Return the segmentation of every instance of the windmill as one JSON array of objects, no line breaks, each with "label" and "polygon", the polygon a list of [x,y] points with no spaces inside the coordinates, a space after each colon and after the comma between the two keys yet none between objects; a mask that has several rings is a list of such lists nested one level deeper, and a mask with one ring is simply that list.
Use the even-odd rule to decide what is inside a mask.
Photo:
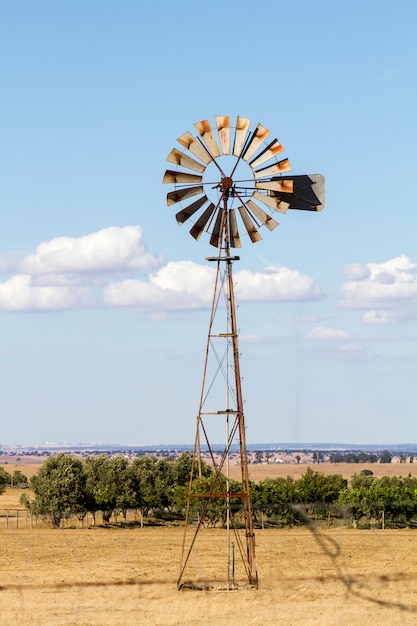
[{"label": "windmill", "polygon": [[[167,194],[167,206],[177,205],[180,209],[176,214],[178,224],[191,223],[190,233],[197,241],[205,231],[210,235],[210,243],[216,250],[216,254],[205,259],[215,264],[214,285],[202,383],[189,482],[178,588],[190,586],[189,575],[206,584],[211,576],[204,573],[205,558],[195,564],[191,563],[198,533],[220,511],[226,526],[226,589],[242,587],[242,577],[247,585],[257,587],[258,582],[250,491],[243,398],[242,394],[235,298],[232,267],[239,259],[231,250],[242,247],[242,240],[247,237],[254,244],[262,239],[259,230],[262,225],[271,231],[279,225],[272,215],[294,209],[320,212],[324,206],[324,178],[320,174],[289,176],[290,166],[287,158],[280,159],[283,148],[278,139],[268,140],[270,131],[259,123],[252,131],[250,119],[238,116],[233,128],[229,116],[216,116],[214,129],[206,119],[195,124],[197,136],[187,131],[176,140],[182,148],[174,148],[166,159],[176,167],[165,171],[162,183],[174,185],[174,189]],[[240,478],[238,485],[230,480],[229,471],[231,455],[236,446]],[[213,431],[218,438],[219,424],[222,420],[226,442],[218,451],[213,443]],[[205,478],[203,469],[211,466],[211,474]],[[241,558],[235,559],[235,547],[237,553]]]}]

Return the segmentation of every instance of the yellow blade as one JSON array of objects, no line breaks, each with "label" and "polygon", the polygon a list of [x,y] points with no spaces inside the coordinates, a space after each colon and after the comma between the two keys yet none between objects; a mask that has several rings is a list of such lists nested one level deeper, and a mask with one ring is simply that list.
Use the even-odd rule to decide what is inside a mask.
[{"label": "yellow blade", "polygon": [[293,193],[293,180],[280,179],[282,180],[263,181],[259,182],[255,182],[255,187],[259,189],[278,191],[285,193]]},{"label": "yellow blade", "polygon": [[182,225],[186,221],[197,211],[208,201],[207,197],[204,195],[196,201],[183,209],[177,213],[175,217],[176,217],[178,225]]},{"label": "yellow blade", "polygon": [[260,165],[274,157],[278,154],[283,151],[283,147],[276,138],[271,144],[270,144],[252,161],[249,164],[252,169],[256,169]]},{"label": "yellow blade", "polygon": [[187,198],[203,193],[203,186],[197,186],[195,187],[185,188],[176,190],[168,193],[167,196],[167,205],[169,206],[181,201]]},{"label": "yellow blade", "polygon": [[193,226],[190,231],[191,235],[197,240],[199,239],[206,225],[212,216],[216,208],[212,202],[208,207]]},{"label": "yellow blade", "polygon": [[163,183],[169,183],[173,184],[178,183],[188,183],[186,182],[194,183],[198,183],[202,181],[202,176],[182,172],[178,171],[166,170],[163,180]]},{"label": "yellow blade", "polygon": [[262,238],[249,216],[245,207],[239,205],[239,211],[243,222],[250,238],[253,243],[260,241]]},{"label": "yellow blade", "polygon": [[273,197],[269,195],[263,194],[261,192],[255,191],[252,196],[257,199],[269,207],[282,213],[286,213],[290,205],[286,202],[280,200],[279,197]]},{"label": "yellow blade", "polygon": [[202,121],[194,124],[194,125],[199,133],[211,156],[215,158],[220,156],[220,152],[212,131],[211,127],[207,119]]},{"label": "yellow blade", "polygon": [[239,235],[237,223],[235,210],[230,208],[229,213],[229,239],[230,247],[235,248],[240,248],[242,247]]},{"label": "yellow blade", "polygon": [[216,122],[222,153],[225,155],[230,155],[230,116],[215,116]]},{"label": "yellow blade", "polygon": [[251,200],[246,201],[246,205],[255,216],[271,231],[275,229],[279,224],[270,216],[262,209]]},{"label": "yellow blade", "polygon": [[254,172],[255,179],[270,176],[292,170],[288,159],[283,159],[283,160]]},{"label": "yellow blade", "polygon": [[182,152],[174,148],[168,156],[166,160],[181,166],[185,168],[200,172],[204,172],[206,167],[202,164],[196,161]]},{"label": "yellow blade", "polygon": [[260,124],[258,124],[247,146],[243,155],[242,156],[245,161],[249,160],[265,140],[268,135],[271,132]]},{"label": "yellow blade", "polygon": [[187,131],[177,139],[178,142],[202,161],[207,164],[211,162],[212,160],[210,156],[201,144],[191,133]]},{"label": "yellow blade", "polygon": [[219,209],[217,216],[212,232],[210,240],[210,244],[215,247],[219,247],[221,243],[221,231],[223,215],[223,211]]},{"label": "yellow blade", "polygon": [[239,157],[243,148],[246,138],[250,123],[250,119],[244,118],[239,116],[237,117],[233,151],[233,155]]}]

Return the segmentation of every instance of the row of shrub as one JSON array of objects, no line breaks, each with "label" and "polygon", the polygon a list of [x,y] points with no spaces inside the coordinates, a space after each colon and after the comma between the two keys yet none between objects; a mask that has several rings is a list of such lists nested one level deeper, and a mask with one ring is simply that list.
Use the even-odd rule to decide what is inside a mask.
[{"label": "row of shrub", "polygon": [[[142,520],[158,517],[167,520],[184,520],[187,502],[192,459],[190,453],[183,453],[173,461],[153,456],[138,457],[132,463],[122,456],[92,456],[82,460],[71,455],[61,454],[49,458],[29,481],[34,497],[22,493],[21,502],[31,513],[48,517],[55,527],[59,527],[63,519],[75,516],[82,522],[88,513],[92,514],[94,522],[99,511],[104,522],[109,522],[113,514],[126,516],[129,510],[138,511]],[[308,468],[301,478],[267,478],[250,486],[254,523],[263,525],[302,524],[312,519],[324,518],[329,522],[347,517],[356,525],[382,524],[386,526],[417,525],[417,478],[396,476],[375,478],[370,471],[352,476],[350,483],[339,474],[325,474]],[[217,483],[215,493],[227,491],[225,476],[216,479],[212,468],[202,462],[201,476],[192,482],[193,504],[190,521],[200,514],[207,501],[204,495],[210,491],[214,478]],[[210,501],[205,518],[207,524],[224,525],[226,517],[225,497],[214,497]],[[241,484],[237,481],[229,481],[230,503],[235,522],[239,523],[242,512]]]}]

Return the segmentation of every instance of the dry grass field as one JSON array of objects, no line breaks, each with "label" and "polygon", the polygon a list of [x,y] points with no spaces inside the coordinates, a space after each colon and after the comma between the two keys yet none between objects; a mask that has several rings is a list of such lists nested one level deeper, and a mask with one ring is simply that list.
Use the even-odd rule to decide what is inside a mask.
[{"label": "dry grass field", "polygon": [[[29,626],[107,626],[127,626],[139,624],[171,626],[230,625],[350,625],[353,621],[363,626],[381,624],[417,624],[417,532],[413,530],[353,530],[343,526],[329,529],[309,528],[256,530],[256,543],[260,588],[223,591],[226,566],[226,531],[218,529],[204,529],[200,532],[193,554],[193,566],[200,583],[218,577],[218,585],[209,591],[177,590],[182,534],[182,528],[94,528],[54,530],[49,528],[1,528],[0,595],[0,624]],[[313,467],[319,471],[342,474],[348,477],[366,467],[372,469],[375,475],[414,473],[414,464],[358,466],[325,464]],[[255,480],[276,475],[300,477],[308,465],[272,464],[251,466],[251,477]],[[7,490],[0,498],[0,509],[19,507],[20,490]],[[31,471],[19,464],[19,468],[29,475]]]},{"label": "dry grass field", "polygon": [[[182,533],[180,528],[109,529],[97,528],[80,530],[1,530],[0,623],[39,626],[75,625],[126,626],[139,624],[191,626],[228,624],[233,625],[267,624],[318,625],[359,623],[363,626],[373,624],[417,624],[417,533],[409,530],[385,531],[355,531],[344,528],[321,532],[317,535],[305,529],[258,531],[256,536],[260,589],[188,591],[176,589]],[[201,572],[220,573],[225,569],[225,531],[209,529],[200,532],[198,549]]]},{"label": "dry grass field", "polygon": [[[280,476],[285,477],[290,476],[296,479],[300,478],[306,471],[308,467],[316,471],[326,474],[340,474],[345,478],[350,479],[355,473],[358,474],[364,470],[368,470],[372,471],[375,477],[398,475],[396,476],[407,476],[410,472],[412,476],[417,476],[417,463],[399,463],[395,462],[390,464],[371,463],[322,463],[318,464],[306,463],[286,463],[252,464],[249,467],[249,475],[251,480],[258,482],[266,477],[275,478]],[[239,479],[240,468],[236,465],[230,465],[230,474],[232,478]]]}]

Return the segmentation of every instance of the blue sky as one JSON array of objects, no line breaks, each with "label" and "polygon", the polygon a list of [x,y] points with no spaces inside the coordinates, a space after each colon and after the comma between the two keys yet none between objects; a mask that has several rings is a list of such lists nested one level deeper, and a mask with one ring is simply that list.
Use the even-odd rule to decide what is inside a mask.
[{"label": "blue sky", "polygon": [[322,1],[194,2],[70,1],[0,2],[0,127],[0,353],[1,441],[8,444],[34,444],[46,442],[189,443],[193,441],[208,324],[211,270],[204,258],[213,253],[206,236],[197,242],[175,223],[175,208],[166,206],[167,187],[161,184],[168,154],[176,144],[176,138],[202,119],[214,120],[214,115],[241,115],[269,128],[284,146],[294,174],[321,173],[326,177],[326,208],[319,214],[292,211],[277,217],[280,225],[273,233],[261,229],[263,240],[254,245],[245,240],[235,270],[248,442],[307,442],[386,443],[417,442],[417,325],[417,210],[414,192],[417,167],[417,44],[415,33],[417,6],[412,0],[338,3]]}]

